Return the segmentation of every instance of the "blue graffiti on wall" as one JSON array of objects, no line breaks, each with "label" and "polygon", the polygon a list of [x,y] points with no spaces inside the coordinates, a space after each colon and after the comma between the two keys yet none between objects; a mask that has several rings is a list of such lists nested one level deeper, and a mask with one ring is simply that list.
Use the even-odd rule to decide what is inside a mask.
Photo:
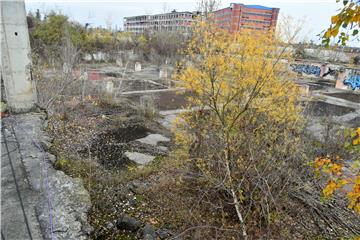
[{"label": "blue graffiti on wall", "polygon": [[293,71],[299,73],[311,74],[313,75],[320,76],[320,67],[312,65],[302,64],[293,64],[289,65],[291,66]]},{"label": "blue graffiti on wall", "polygon": [[360,90],[360,75],[356,74],[349,74],[345,80],[343,81],[344,85],[348,85],[351,86],[352,90],[356,90],[354,89],[359,88]]}]

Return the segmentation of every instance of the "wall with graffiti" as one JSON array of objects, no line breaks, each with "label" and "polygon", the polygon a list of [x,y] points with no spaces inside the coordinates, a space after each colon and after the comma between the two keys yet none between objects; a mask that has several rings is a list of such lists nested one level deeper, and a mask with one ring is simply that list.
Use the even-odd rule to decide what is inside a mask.
[{"label": "wall with graffiti", "polygon": [[356,89],[360,90],[360,71],[352,71],[350,72],[349,72],[344,81],[343,80],[344,85],[349,86],[352,90],[356,90]]},{"label": "wall with graffiti", "polygon": [[298,73],[302,73],[310,75],[320,76],[320,74],[321,70],[319,66],[307,64],[290,64],[291,70]]},{"label": "wall with graffiti", "polygon": [[335,87],[345,89],[360,90],[360,69],[356,68],[345,67],[344,65],[324,63],[314,62],[296,62],[290,64],[290,70],[299,74],[309,77],[322,78],[322,79],[336,81]]}]

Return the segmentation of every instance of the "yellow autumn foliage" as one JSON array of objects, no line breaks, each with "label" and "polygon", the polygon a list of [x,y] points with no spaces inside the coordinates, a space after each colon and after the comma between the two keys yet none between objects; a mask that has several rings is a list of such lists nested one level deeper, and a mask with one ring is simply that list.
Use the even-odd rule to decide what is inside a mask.
[{"label": "yellow autumn foliage", "polygon": [[180,81],[179,85],[194,93],[198,97],[189,99],[195,105],[203,107],[207,106],[218,112],[222,117],[223,125],[231,127],[239,114],[246,109],[256,109],[258,114],[262,113],[279,124],[285,124],[292,123],[298,119],[300,109],[296,102],[299,96],[299,89],[294,82],[281,76],[287,71],[287,67],[280,58],[285,59],[289,57],[276,46],[272,33],[268,34],[242,31],[241,33],[234,33],[230,34],[226,31],[201,22],[195,29],[194,36],[189,45],[187,52],[190,64],[177,77]]},{"label": "yellow autumn foliage", "polygon": [[329,182],[323,190],[323,193],[325,197],[329,197],[334,193],[337,188],[337,183],[336,185],[335,181],[331,180]]},{"label": "yellow autumn foliage", "polygon": [[359,34],[360,22],[360,5],[355,1],[351,1],[343,0],[343,6],[339,13],[331,17],[331,24],[329,28],[325,32],[323,36],[323,41],[321,41],[327,45],[331,44],[329,39],[338,37],[339,38],[338,42],[345,46],[350,37],[350,35],[355,36]]},{"label": "yellow autumn foliage", "polygon": [[[358,170],[357,176],[342,176],[343,168],[343,164],[337,163],[344,160],[338,157],[340,156],[336,156],[335,160],[333,160],[328,156],[324,157],[319,157],[314,160],[313,165],[315,169],[316,173],[324,172],[329,178],[327,185],[323,188],[323,194],[325,198],[330,198],[335,192],[337,190],[349,185],[352,186],[352,190],[347,193],[347,196],[349,203],[348,207],[352,209],[360,215],[360,172],[357,165],[353,164],[355,166],[350,166],[350,169],[354,171]],[[354,177],[357,179],[354,181]]]},{"label": "yellow autumn foliage", "polygon": [[[296,163],[291,158],[299,152],[300,132],[302,121],[299,88],[291,79],[286,60],[290,58],[284,46],[277,43],[272,32],[265,32],[241,31],[241,33],[230,33],[226,30],[216,28],[212,23],[199,21],[195,24],[191,39],[186,50],[184,62],[179,66],[178,71],[174,78],[178,80],[178,86],[186,89],[190,96],[187,100],[190,105],[176,121],[175,132],[177,142],[187,150],[194,167],[206,184],[206,187],[215,186],[220,189],[225,189],[231,194],[240,223],[244,221],[241,216],[241,209],[246,207],[238,204],[251,198],[254,202],[253,194],[260,196],[268,194],[279,196],[284,192],[275,187],[270,189],[262,184],[282,186],[289,177],[292,169]],[[274,201],[269,201],[270,198],[257,198],[257,207],[265,206],[274,207]],[[247,210],[257,212],[252,217],[261,217],[256,215],[270,210],[256,211],[252,209]],[[247,175],[254,176],[260,183]]]},{"label": "yellow autumn foliage", "polygon": [[350,202],[349,207],[350,208],[354,209],[359,215],[360,213],[360,172],[357,177],[356,181],[354,184],[352,191],[350,191],[347,195],[348,198]]}]

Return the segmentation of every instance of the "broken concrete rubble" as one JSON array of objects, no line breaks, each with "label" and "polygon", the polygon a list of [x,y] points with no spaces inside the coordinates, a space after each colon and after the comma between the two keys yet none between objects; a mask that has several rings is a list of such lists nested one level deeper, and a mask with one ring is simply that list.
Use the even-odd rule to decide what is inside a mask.
[{"label": "broken concrete rubble", "polygon": [[139,221],[132,217],[127,215],[123,215],[117,220],[116,225],[119,228],[117,229],[132,231],[132,232],[136,232],[141,226],[141,224]]}]

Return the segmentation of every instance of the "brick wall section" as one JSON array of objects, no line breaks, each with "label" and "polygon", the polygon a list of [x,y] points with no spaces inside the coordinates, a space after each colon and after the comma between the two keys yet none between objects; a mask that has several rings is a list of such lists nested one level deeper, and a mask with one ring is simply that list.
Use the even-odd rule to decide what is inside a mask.
[{"label": "brick wall section", "polygon": [[258,5],[246,5],[242,4],[232,3],[230,7],[218,10],[214,12],[215,21],[218,26],[222,28],[229,29],[230,32],[234,32],[241,31],[241,29],[248,29],[264,31],[268,31],[276,28],[277,21],[279,12],[279,8],[271,8]]}]

